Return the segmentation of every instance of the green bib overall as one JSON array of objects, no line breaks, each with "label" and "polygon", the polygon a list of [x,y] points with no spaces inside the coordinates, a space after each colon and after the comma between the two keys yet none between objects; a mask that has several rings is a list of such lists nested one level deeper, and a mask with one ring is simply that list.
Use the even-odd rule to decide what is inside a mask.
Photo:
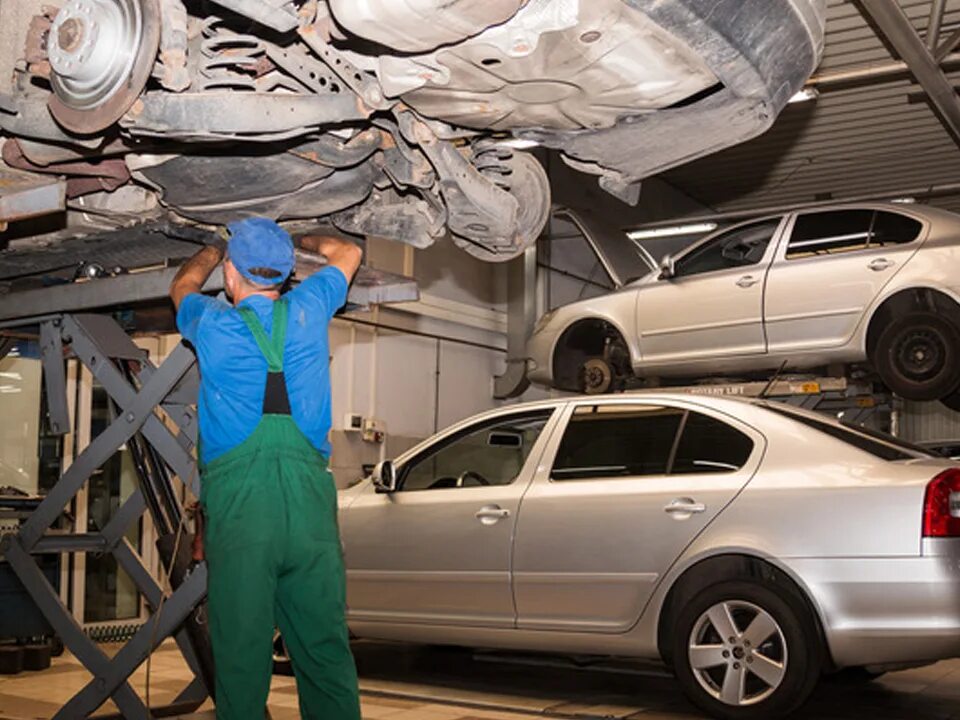
[{"label": "green bib overall", "polygon": [[254,432],[242,443],[202,468],[202,499],[206,520],[204,543],[209,576],[208,594],[210,631],[215,655],[217,720],[262,720],[272,677],[273,628],[279,627],[296,674],[301,716],[313,720],[360,720],[357,678],[345,621],[345,579],[337,522],[337,493],[324,456],[312,446],[291,418],[282,369],[287,321],[287,305],[283,300],[273,303],[272,338],[268,338],[253,309],[238,308],[270,367],[263,415]]}]

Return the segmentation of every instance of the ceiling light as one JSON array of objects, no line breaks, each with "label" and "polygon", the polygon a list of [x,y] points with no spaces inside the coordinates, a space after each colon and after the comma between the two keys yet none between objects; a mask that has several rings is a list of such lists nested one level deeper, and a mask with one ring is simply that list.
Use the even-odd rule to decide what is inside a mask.
[{"label": "ceiling light", "polygon": [[646,230],[634,230],[627,233],[628,237],[634,240],[638,240],[667,237],[707,233],[717,228],[717,224],[712,222],[690,224],[665,227]]},{"label": "ceiling light", "polygon": [[891,203],[908,204],[916,204],[916,199],[912,197],[897,197],[899,198],[894,198],[890,200]]},{"label": "ceiling light", "polygon": [[815,87],[805,87],[788,99],[788,103],[794,103],[812,100],[818,98],[820,93]]}]

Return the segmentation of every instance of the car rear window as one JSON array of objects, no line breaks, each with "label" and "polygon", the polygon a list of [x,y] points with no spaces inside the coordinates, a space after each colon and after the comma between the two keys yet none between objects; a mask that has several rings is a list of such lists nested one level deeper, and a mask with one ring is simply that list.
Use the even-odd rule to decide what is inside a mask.
[{"label": "car rear window", "polygon": [[883,460],[896,461],[934,457],[931,453],[924,449],[888,435],[870,429],[843,423],[838,424],[814,418],[802,413],[795,412],[775,403],[763,402],[764,406],[771,411],[812,428]]},{"label": "car rear window", "polygon": [[786,256],[788,260],[814,256],[864,250],[912,242],[918,238],[923,225],[915,219],[895,212],[864,209],[848,209],[800,214],[797,218],[789,242]]}]

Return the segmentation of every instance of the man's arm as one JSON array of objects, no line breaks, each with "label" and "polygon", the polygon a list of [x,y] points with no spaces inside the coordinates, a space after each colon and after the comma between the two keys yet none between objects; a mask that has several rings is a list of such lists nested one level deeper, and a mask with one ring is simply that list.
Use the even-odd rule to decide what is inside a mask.
[{"label": "man's arm", "polygon": [[201,292],[202,287],[224,256],[223,250],[215,246],[208,246],[203,248],[182,265],[171,284],[169,293],[175,307],[179,311],[180,304],[187,295]]},{"label": "man's arm", "polygon": [[298,243],[302,249],[322,255],[327,259],[328,265],[336,267],[343,273],[349,283],[353,278],[360,265],[362,257],[362,249],[352,241],[326,236],[304,236]]}]

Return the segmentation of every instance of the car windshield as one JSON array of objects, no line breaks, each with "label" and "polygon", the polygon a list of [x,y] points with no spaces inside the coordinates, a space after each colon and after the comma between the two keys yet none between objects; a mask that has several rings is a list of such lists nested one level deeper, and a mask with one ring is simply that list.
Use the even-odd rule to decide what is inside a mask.
[{"label": "car windshield", "polygon": [[894,461],[938,457],[928,450],[884,433],[842,421],[836,422],[825,417],[821,419],[777,403],[765,401],[756,401],[766,408],[776,413],[794,420],[855,447],[883,460]]}]

